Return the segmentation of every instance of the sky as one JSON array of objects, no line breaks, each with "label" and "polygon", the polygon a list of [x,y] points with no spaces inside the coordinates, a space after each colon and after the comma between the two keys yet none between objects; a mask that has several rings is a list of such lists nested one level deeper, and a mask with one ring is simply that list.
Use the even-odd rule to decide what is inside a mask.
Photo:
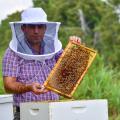
[{"label": "sky", "polygon": [[9,15],[17,11],[23,11],[21,10],[25,9],[29,7],[32,7],[33,3],[32,4],[32,0],[0,0],[0,22],[1,24],[1,20],[5,19],[7,16],[8,15]]}]

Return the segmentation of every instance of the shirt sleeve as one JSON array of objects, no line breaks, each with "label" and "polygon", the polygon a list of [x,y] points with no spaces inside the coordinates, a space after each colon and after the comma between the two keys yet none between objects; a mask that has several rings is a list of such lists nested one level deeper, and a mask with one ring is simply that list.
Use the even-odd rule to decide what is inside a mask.
[{"label": "shirt sleeve", "polygon": [[63,49],[62,49],[57,53],[56,53],[55,57],[56,63],[63,52]]},{"label": "shirt sleeve", "polygon": [[11,50],[9,49],[11,48],[8,48],[5,53],[3,58],[2,65],[2,72],[3,76],[16,77],[18,76],[18,68],[19,70],[18,65],[19,60],[18,62],[18,56]]}]

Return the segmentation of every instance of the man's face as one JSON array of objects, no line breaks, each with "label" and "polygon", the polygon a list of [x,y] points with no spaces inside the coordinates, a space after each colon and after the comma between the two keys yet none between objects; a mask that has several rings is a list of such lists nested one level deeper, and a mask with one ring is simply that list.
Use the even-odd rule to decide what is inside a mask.
[{"label": "man's face", "polygon": [[23,31],[25,36],[30,44],[35,45],[33,44],[38,44],[43,40],[44,34],[46,30],[46,25],[44,24],[26,24],[22,26],[22,31]]}]

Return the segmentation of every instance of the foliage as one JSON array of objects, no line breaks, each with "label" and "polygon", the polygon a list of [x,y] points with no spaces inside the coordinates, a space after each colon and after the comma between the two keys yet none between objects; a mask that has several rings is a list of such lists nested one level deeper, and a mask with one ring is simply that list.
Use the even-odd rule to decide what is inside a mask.
[{"label": "foliage", "polygon": [[9,22],[16,21],[20,19],[20,13],[18,12],[15,13],[11,15],[13,16],[8,16],[8,18],[7,19],[2,21],[1,24],[0,29],[0,33],[3,33],[1,34],[0,35],[0,40],[1,38],[0,47],[0,51],[1,51],[9,46],[8,45],[8,44],[11,38],[11,32]]}]

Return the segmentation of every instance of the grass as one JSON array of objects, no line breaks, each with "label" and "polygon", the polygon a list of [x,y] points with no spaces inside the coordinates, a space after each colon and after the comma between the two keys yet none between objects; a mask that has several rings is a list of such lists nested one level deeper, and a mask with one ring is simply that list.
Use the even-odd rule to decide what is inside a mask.
[{"label": "grass", "polygon": [[109,120],[120,120],[120,114],[118,115],[114,115],[109,118]]},{"label": "grass", "polygon": [[4,52],[4,50],[1,50],[0,55],[0,94],[4,94],[5,93],[4,90],[3,84],[2,71],[2,59]]}]

